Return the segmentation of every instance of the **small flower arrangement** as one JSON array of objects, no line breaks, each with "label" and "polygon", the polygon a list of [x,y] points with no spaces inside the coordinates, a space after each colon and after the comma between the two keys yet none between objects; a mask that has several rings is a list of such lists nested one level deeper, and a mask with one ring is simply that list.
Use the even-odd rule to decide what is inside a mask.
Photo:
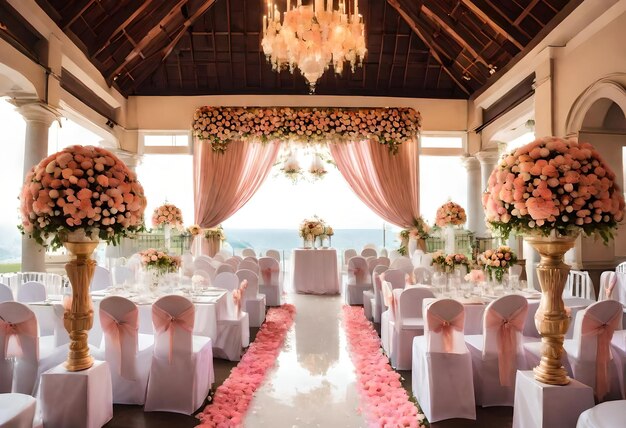
[{"label": "small flower arrangement", "polygon": [[204,235],[206,239],[214,239],[216,238],[220,240],[220,241],[224,241],[226,238],[224,230],[222,226],[218,225],[217,227],[213,228],[206,229],[205,234],[206,235]]},{"label": "small flower arrangement", "polygon": [[445,256],[445,264],[449,271],[453,271],[456,267],[461,266],[465,266],[469,272],[470,268],[470,261],[465,254],[458,253],[453,254],[449,254]]},{"label": "small flower arrangement", "polygon": [[139,252],[139,254],[142,264],[146,269],[154,270],[161,274],[177,272],[181,265],[181,258],[177,256],[172,256],[162,251],[152,248]]},{"label": "small flower arrangement", "polygon": [[143,215],[146,204],[143,188],[135,176],[120,159],[110,152],[99,147],[74,145],[66,148],[43,159],[27,173],[20,196],[22,224],[18,227],[22,233],[30,236],[38,243],[45,246],[51,237],[50,246],[55,249],[61,246],[68,233],[84,230],[85,234],[105,241],[111,244],[117,244],[121,238],[144,230]]},{"label": "small flower arrangement", "polygon": [[490,278],[495,280],[501,283],[504,273],[508,268],[516,263],[517,259],[516,255],[513,252],[509,246],[501,246],[494,250],[489,249],[479,255],[478,260],[479,265],[483,267],[488,273]]},{"label": "small flower arrangement", "polygon": [[475,284],[477,284],[485,281],[485,275],[483,270],[477,269],[472,269],[469,273],[465,275],[464,279],[468,282]]},{"label": "small flower arrangement", "polygon": [[186,232],[188,235],[195,236],[199,235],[202,231],[202,230],[199,225],[195,224],[193,224],[186,229]]},{"label": "small flower arrangement", "polygon": [[427,223],[423,219],[421,216],[415,219],[412,227],[407,229],[402,230],[399,235],[401,242],[398,252],[402,255],[407,255],[408,250],[407,246],[410,239],[427,239],[431,230]]},{"label": "small flower arrangement", "polygon": [[612,232],[624,217],[624,199],[614,174],[592,145],[553,137],[549,137],[536,140],[504,156],[491,174],[487,190],[483,196],[483,204],[488,225],[506,239],[512,231],[520,235],[533,234],[548,236],[553,232],[561,236],[575,236],[581,231],[588,235],[598,233],[605,242],[612,238]]},{"label": "small flower arrangement", "polygon": [[436,213],[436,217],[435,224],[440,227],[452,226],[456,226],[461,225],[465,223],[467,218],[466,213],[463,207],[456,203],[449,200],[448,202],[439,207]]},{"label": "small flower arrangement", "polygon": [[435,267],[438,271],[444,272],[447,270],[446,259],[446,255],[441,250],[437,251],[432,254],[432,258],[431,265]]},{"label": "small flower arrangement", "polygon": [[181,209],[172,204],[165,203],[154,210],[152,217],[152,223],[154,227],[158,227],[168,225],[175,227],[181,227],[183,222]]},{"label": "small flower arrangement", "polygon": [[[313,241],[317,236],[321,236],[325,234],[325,225],[324,221],[316,216],[311,219],[305,219],[301,224],[299,230],[299,236],[306,240]],[[332,233],[332,227],[331,229]]]},{"label": "small flower arrangement", "polygon": [[332,227],[328,225],[325,225],[324,227],[324,231],[323,235],[328,236],[332,236],[334,235],[334,231]]}]

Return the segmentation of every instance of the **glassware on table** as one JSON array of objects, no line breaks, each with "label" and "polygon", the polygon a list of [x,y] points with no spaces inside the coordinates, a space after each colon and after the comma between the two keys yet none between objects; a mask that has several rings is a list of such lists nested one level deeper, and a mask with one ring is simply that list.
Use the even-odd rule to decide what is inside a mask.
[{"label": "glassware on table", "polygon": [[519,282],[519,286],[521,290],[526,290],[528,289],[528,285],[527,280],[520,280]]},{"label": "glassware on table", "polygon": [[443,272],[434,272],[432,278],[432,284],[438,294],[442,295],[445,293],[446,289],[447,275]]},{"label": "glassware on table", "polygon": [[509,275],[508,282],[509,287],[511,291],[511,292],[515,292],[519,290],[520,288],[520,284],[519,275]]},{"label": "glassware on table", "polygon": [[448,277],[448,294],[452,297],[458,297],[458,293],[461,286],[461,279],[460,275],[458,276],[455,274],[453,274]]}]

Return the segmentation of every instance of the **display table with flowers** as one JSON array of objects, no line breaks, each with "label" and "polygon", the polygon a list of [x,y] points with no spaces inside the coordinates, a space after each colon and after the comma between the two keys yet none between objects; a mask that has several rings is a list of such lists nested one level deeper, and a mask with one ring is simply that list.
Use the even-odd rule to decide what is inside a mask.
[{"label": "display table with flowers", "polygon": [[154,210],[152,217],[152,223],[153,227],[162,228],[164,235],[164,246],[166,251],[171,250],[171,231],[172,227],[181,229],[183,224],[182,212],[179,208],[172,204],[165,203]]},{"label": "display table with flowers", "polygon": [[335,249],[319,249],[314,251],[307,249],[294,249],[291,258],[292,264],[291,268],[292,276],[292,283],[295,291],[299,293],[320,294],[340,294],[340,287],[339,272],[337,254]]},{"label": "display table with flowers", "polygon": [[316,216],[312,218],[303,220],[299,228],[299,235],[303,240],[303,247],[306,249],[311,248],[315,248],[318,246],[322,248],[326,248],[330,246],[330,238],[334,233],[333,228],[325,223],[324,220]]},{"label": "display table with flowers", "polygon": [[566,370],[561,365],[564,334],[568,331],[569,319],[565,309],[562,294],[570,267],[563,262],[564,254],[575,245],[575,241],[580,232],[590,235],[598,234],[605,242],[612,238],[612,232],[624,216],[624,199],[614,174],[595,149],[590,144],[550,137],[539,139],[504,156],[491,174],[483,201],[487,221],[492,229],[506,238],[512,232],[523,237],[539,252],[541,259],[537,271],[542,292],[542,299],[535,317],[537,328],[542,337],[542,356],[540,364],[534,369],[535,379],[540,382],[555,385],[566,385],[569,381]]},{"label": "display table with flowers", "polygon": [[452,201],[448,201],[448,202],[439,207],[436,213],[436,217],[435,224],[442,229],[444,233],[442,237],[445,241],[445,252],[449,254],[457,251],[455,247],[455,227],[463,225],[466,221],[467,217],[464,208]]}]

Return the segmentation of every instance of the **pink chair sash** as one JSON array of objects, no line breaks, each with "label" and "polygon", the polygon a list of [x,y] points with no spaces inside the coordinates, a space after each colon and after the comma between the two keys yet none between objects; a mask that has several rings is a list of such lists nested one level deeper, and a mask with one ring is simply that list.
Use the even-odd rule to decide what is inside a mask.
[{"label": "pink chair sash", "polygon": [[406,274],[405,275],[405,284],[407,285],[411,285],[415,284],[415,282],[413,276],[414,275]]},{"label": "pink chair sash", "polygon": [[623,314],[620,310],[613,318],[606,322],[599,320],[590,313],[585,314],[585,323],[583,321],[582,336],[597,336],[596,367],[596,374],[595,393],[598,400],[602,400],[609,390],[608,367],[611,356],[610,351],[610,343],[615,329]]},{"label": "pink chair sash", "polygon": [[242,289],[240,288],[241,289],[236,289],[232,291],[232,294],[233,302],[235,306],[235,310],[237,318],[238,318],[241,312]]},{"label": "pink chair sash", "polygon": [[360,267],[355,267],[353,268],[349,268],[348,270],[354,277],[357,283],[363,283],[364,281],[364,277],[366,273],[366,271]]},{"label": "pink chair sash", "polygon": [[191,333],[193,330],[195,310],[193,305],[174,318],[172,315],[155,305],[152,307],[153,319],[153,323],[157,334],[161,334],[169,330],[169,362],[171,363],[173,354],[174,340],[173,342],[175,327],[177,326]]},{"label": "pink chair sash", "polygon": [[270,285],[271,283],[272,273],[277,272],[279,271],[270,267],[261,270],[262,277],[265,285]]},{"label": "pink chair sash", "polygon": [[611,271],[608,281],[607,281],[605,290],[606,300],[611,299],[611,296],[614,288],[617,282],[617,275]]},{"label": "pink chair sash", "polygon": [[122,345],[124,336],[134,337],[136,345],[138,340],[138,308],[134,309],[126,313],[122,319],[118,320],[104,310],[100,310],[100,320],[103,332],[110,337],[120,355],[120,369],[119,373],[121,377],[130,380],[134,380],[134,355],[127,355],[130,350]]},{"label": "pink chair sash", "polygon": [[453,329],[459,332],[463,331],[464,321],[464,314],[462,311],[451,320],[445,320],[432,311],[428,310],[427,313],[427,319],[429,330],[435,333],[442,334],[445,353],[448,353],[452,351],[453,347]]},{"label": "pink chair sash", "polygon": [[382,283],[382,287],[383,299],[385,303],[385,307],[386,306],[390,309],[391,313],[391,314],[395,316],[395,299],[392,288],[388,285],[390,283]]},{"label": "pink chair sash", "polygon": [[515,375],[517,356],[517,333],[523,330],[527,308],[526,306],[522,306],[507,318],[504,317],[495,310],[488,310],[485,315],[486,329],[490,330],[497,329],[498,360],[500,384],[503,386],[511,386]]},{"label": "pink chair sash", "polygon": [[[3,351],[5,358],[12,356],[19,358],[23,356],[22,337],[26,336],[30,338],[37,338],[38,334],[37,329],[37,324],[33,318],[27,320],[16,324],[5,321],[1,316],[0,318],[0,330],[4,338]],[[9,356],[9,343],[12,336],[16,337],[16,347],[12,349]]]}]

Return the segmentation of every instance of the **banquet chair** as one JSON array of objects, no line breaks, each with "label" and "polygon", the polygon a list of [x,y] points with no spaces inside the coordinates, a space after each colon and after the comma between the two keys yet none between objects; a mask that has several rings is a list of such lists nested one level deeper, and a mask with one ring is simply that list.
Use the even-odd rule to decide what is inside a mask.
[{"label": "banquet chair", "polygon": [[226,264],[230,266],[236,271],[241,261],[237,258],[233,257],[230,257],[224,261],[224,264]]},{"label": "banquet chair", "polygon": [[394,249],[389,252],[388,256],[390,259],[391,263],[392,263],[397,259],[401,257],[403,257],[402,254],[399,253],[397,249]]},{"label": "banquet chair", "polygon": [[13,294],[11,288],[7,285],[0,283],[0,303],[2,302],[9,301],[13,301],[14,299]]},{"label": "banquet chair", "polygon": [[427,253],[423,255],[420,260],[420,266],[422,267],[431,268],[432,264],[432,253]]},{"label": "banquet chair", "polygon": [[34,281],[29,281],[19,286],[17,293],[17,301],[25,303],[36,302],[41,302],[45,301],[47,297],[45,287],[42,283]]},{"label": "banquet chair", "polygon": [[242,250],[241,254],[244,258],[247,257],[256,257],[257,256],[255,250],[251,248],[246,248]]},{"label": "banquet chair", "polygon": [[430,268],[422,267],[416,267],[413,271],[412,278],[415,284],[431,285],[432,281],[432,271]]},{"label": "banquet chair", "polygon": [[375,267],[381,265],[388,267],[390,263],[388,258],[384,257],[377,257],[379,258],[368,259],[368,266],[370,275],[372,274]]},{"label": "banquet chair", "polygon": [[363,291],[363,299],[364,313],[367,319],[372,320],[376,323],[380,323],[380,315],[382,306],[381,299],[382,299],[381,282],[380,274],[388,269],[388,267],[384,265],[379,265],[374,268],[371,276],[372,278],[372,290],[367,290]]},{"label": "banquet chair", "polygon": [[239,361],[244,348],[249,346],[250,335],[249,324],[249,314],[242,310],[242,284],[228,292],[227,298],[226,313],[221,316],[217,321],[218,331],[216,340],[213,346],[215,357],[225,359],[231,361]]},{"label": "banquet chair", "polygon": [[613,333],[611,341],[611,351],[614,358],[614,364],[617,371],[621,392],[622,399],[626,399],[626,330],[618,330]]},{"label": "banquet chair", "polygon": [[213,284],[210,275],[206,271],[202,270],[194,270],[191,278],[192,286],[196,287],[196,286],[204,288],[209,287]]},{"label": "banquet chair", "polygon": [[282,286],[280,276],[280,269],[279,262],[275,259],[271,257],[260,257],[258,266],[260,271],[259,280],[260,281],[259,286],[260,292],[266,296],[266,304],[269,306],[281,306]]},{"label": "banquet chair", "polygon": [[464,340],[464,307],[460,302],[450,299],[436,300],[425,307],[426,313],[424,319],[424,335],[415,337],[412,346],[412,391],[429,422],[433,423],[442,420],[453,418],[476,419],[476,414],[471,356]]},{"label": "banquet chair", "polygon": [[609,300],[618,300],[618,295],[616,287],[617,281],[617,274],[613,271],[606,271],[601,273],[600,282],[598,297],[598,301]]},{"label": "banquet chair", "polygon": [[344,267],[348,268],[347,267],[348,263],[351,258],[356,256],[358,255],[355,249],[345,249],[344,252],[343,256],[344,258]]},{"label": "banquet chair", "polygon": [[0,427],[5,428],[32,428],[43,425],[37,423],[35,418],[37,407],[37,399],[29,395],[17,393],[0,394]]},{"label": "banquet chair", "polygon": [[248,256],[239,261],[243,261],[252,262],[250,263],[258,264],[258,257]]},{"label": "banquet chair", "polygon": [[225,272],[232,273],[234,274],[236,272],[236,268],[234,268],[230,265],[226,263],[222,263],[224,264],[219,265],[216,270],[216,275],[218,275]]},{"label": "banquet chair", "polygon": [[411,261],[408,257],[404,256],[400,257],[395,260],[390,264],[390,268],[399,270],[403,271],[406,275],[412,275],[414,267]]},{"label": "banquet chair", "polygon": [[253,262],[249,260],[244,259],[243,261],[239,263],[238,267],[238,271],[244,269],[252,271],[258,275],[259,275],[260,272],[258,262]]},{"label": "banquet chair", "polygon": [[347,280],[345,284],[344,293],[347,305],[363,305],[363,292],[372,289],[371,278],[366,260],[363,257],[357,256],[356,257],[352,257],[348,263],[348,273]]},{"label": "banquet chair", "polygon": [[379,256],[383,257],[387,257],[387,258],[389,257],[388,250],[386,248],[382,248],[379,253]]},{"label": "banquet chair", "polygon": [[[484,407],[495,406],[513,406],[514,401],[515,381],[516,369],[525,370],[527,366],[523,350],[523,338],[522,333],[528,309],[527,299],[519,295],[505,295],[490,303],[485,310],[483,318],[483,335],[466,335],[465,340],[472,357],[472,362],[476,403]],[[507,338],[504,342],[499,341],[501,337]]]},{"label": "banquet chair", "polygon": [[183,296],[169,295],[159,299],[152,305],[152,319],[155,331],[153,352],[144,407],[145,411],[161,411],[181,413],[191,415],[204,403],[214,380],[212,342],[210,338],[192,335],[195,309],[193,303]]},{"label": "banquet chair", "polygon": [[24,304],[17,302],[2,302],[0,306],[0,393],[16,392],[31,395],[36,394],[39,376],[45,371],[61,363],[67,357],[67,347],[54,347],[51,341],[40,341],[38,334],[38,324],[34,312]]},{"label": "banquet chair", "polygon": [[377,246],[376,244],[372,243],[366,243],[363,247],[363,249],[372,249],[376,250]]},{"label": "banquet chair", "polygon": [[[565,351],[562,358],[564,365],[573,378],[593,388],[595,397],[598,402],[608,399],[614,399],[621,396],[619,381],[617,374],[620,370],[616,365],[617,361],[611,361],[613,357],[610,344],[615,330],[621,330],[623,307],[619,302],[608,300],[595,303],[577,313],[574,323],[574,332],[573,339],[566,339],[563,346]],[[528,362],[538,365],[540,356],[540,347],[534,342],[524,344]]]},{"label": "banquet chair", "polygon": [[232,272],[222,272],[218,273],[213,281],[213,286],[217,288],[221,288],[230,291],[232,291],[238,288],[239,284],[238,278],[236,274]]},{"label": "banquet chair", "polygon": [[626,419],[626,400],[614,400],[601,403],[581,413],[576,424],[576,428],[615,428],[623,426],[624,422]]},{"label": "banquet chair", "polygon": [[596,300],[595,295],[594,287],[588,272],[584,271],[570,270],[567,280],[565,294],[569,292],[570,296],[580,297],[592,300]]},{"label": "banquet chair", "polygon": [[279,251],[274,249],[270,249],[268,250],[267,250],[265,255],[266,257],[270,257],[274,259],[279,263],[281,262],[281,256]]},{"label": "banquet chair", "polygon": [[371,247],[365,247],[361,252],[361,254],[360,255],[365,258],[370,257],[378,257],[378,255],[376,249]]},{"label": "banquet chair", "polygon": [[105,289],[111,287],[113,282],[111,274],[109,270],[101,266],[96,265],[93,276],[90,285],[90,291],[96,291]]},{"label": "banquet chair", "polygon": [[389,340],[387,341],[389,348],[387,352],[390,358],[391,366],[397,370],[410,370],[412,365],[412,346],[414,338],[423,334],[424,330],[424,321],[422,311],[424,298],[435,298],[432,290],[422,287],[413,287],[406,289],[396,289],[392,291],[393,295],[394,316],[388,318],[388,328]]},{"label": "banquet chair", "polygon": [[207,262],[208,263],[212,262],[214,259],[206,255],[199,255],[194,258],[194,261],[201,260],[203,260]]},{"label": "banquet chair", "polygon": [[[390,284],[392,289],[403,289],[406,284],[406,274],[402,271],[397,269],[389,268],[381,275],[381,281],[388,281]],[[385,301],[383,298],[381,312],[388,309]]]},{"label": "banquet chair", "polygon": [[194,271],[196,271],[200,270],[205,272],[209,275],[211,284],[214,280],[217,274],[216,269],[211,262],[206,261],[202,259],[196,258],[194,261]]},{"label": "banquet chair", "polygon": [[139,314],[137,306],[128,299],[117,296],[109,296],[101,301],[99,307],[100,323],[104,338],[104,349],[99,350],[96,356],[103,359],[109,363],[111,375],[113,398],[113,403],[122,404],[144,404],[146,397],[146,391],[154,345],[154,336],[150,334],[138,334]]},{"label": "banquet chair", "polygon": [[626,273],[626,262],[622,262],[616,267],[615,272],[624,273]]},{"label": "banquet chair", "polygon": [[215,261],[220,261],[218,262],[222,263],[227,259],[230,257],[224,257],[224,255],[217,253],[212,259]]},{"label": "banquet chair", "polygon": [[239,269],[236,274],[240,283],[246,280],[247,284],[242,297],[244,310],[249,314],[249,322],[251,327],[260,327],[265,319],[266,298],[264,294],[259,293],[259,279],[257,274],[251,270],[243,269]]}]

